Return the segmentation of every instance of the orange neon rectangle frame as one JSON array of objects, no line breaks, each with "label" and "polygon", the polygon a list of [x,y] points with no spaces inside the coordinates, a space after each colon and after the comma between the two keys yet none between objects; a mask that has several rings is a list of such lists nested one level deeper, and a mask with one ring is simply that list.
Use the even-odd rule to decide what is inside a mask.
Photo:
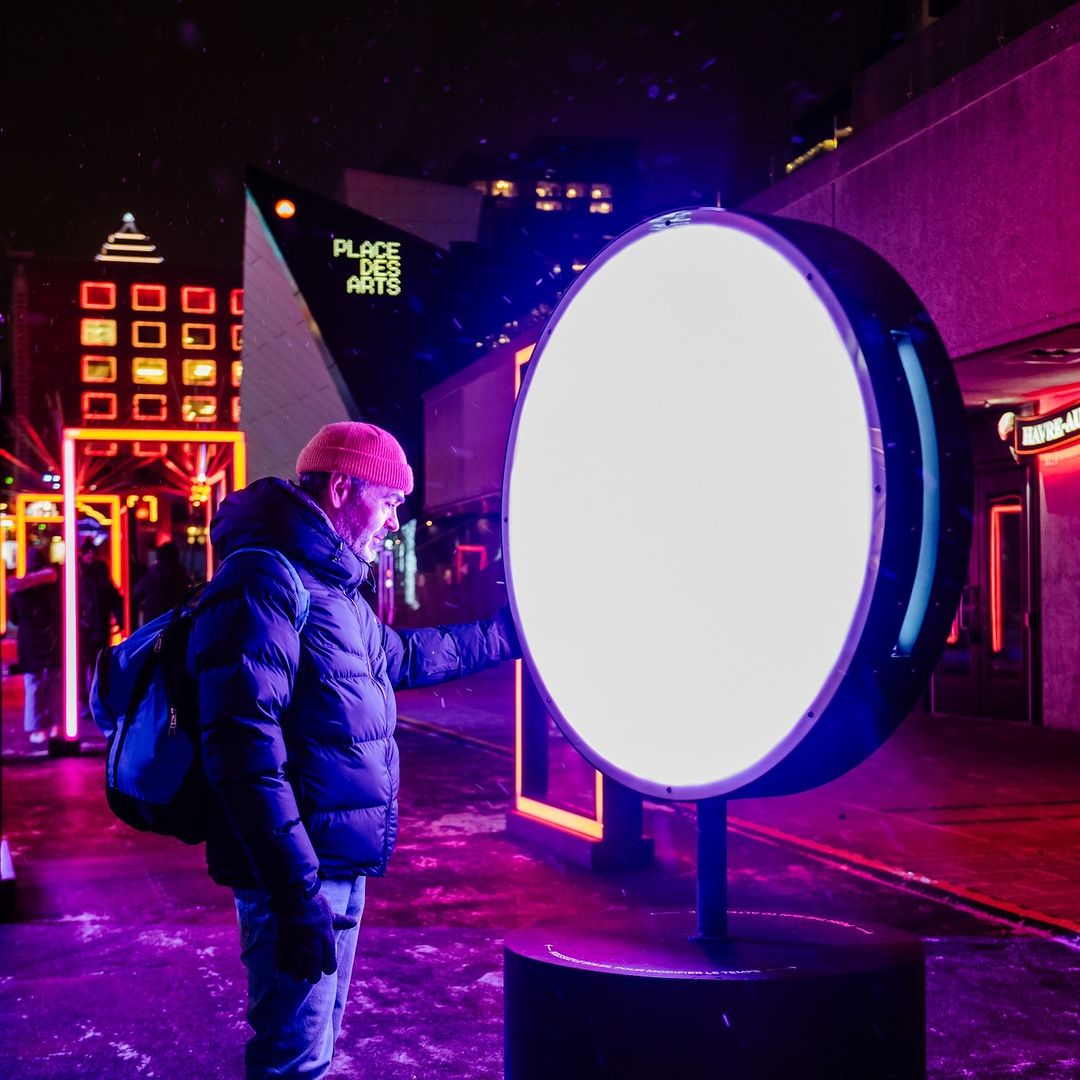
[{"label": "orange neon rectangle frame", "polygon": [[164,311],[166,307],[166,286],[158,284],[148,284],[142,283],[131,285],[131,306],[133,310],[144,311]]},{"label": "orange neon rectangle frame", "polygon": [[182,381],[185,386],[214,385],[217,380],[217,362],[209,358],[185,358],[182,362]]},{"label": "orange neon rectangle frame", "polygon": [[163,443],[140,441],[135,441],[132,446],[132,450],[133,456],[139,457],[152,458],[164,456],[167,452],[167,444]]},{"label": "orange neon rectangle frame", "polygon": [[231,289],[230,296],[230,304],[229,309],[231,314],[235,316],[242,316],[244,313],[244,292],[243,288]]},{"label": "orange neon rectangle frame", "polygon": [[64,630],[64,735],[67,739],[78,739],[78,607],[77,603],[76,558],[71,557],[76,547],[75,516],[77,495],[74,484],[76,473],[76,445],[81,442],[105,439],[132,443],[144,440],[148,433],[154,441],[169,442],[230,443],[233,447],[233,491],[246,486],[246,445],[244,433],[239,431],[203,431],[196,434],[189,429],[165,429],[153,431],[134,428],[68,428],[63,430],[62,459],[65,559],[63,576]]},{"label": "orange neon rectangle frame", "polygon": [[[134,420],[146,422],[161,422],[167,420],[167,397],[163,394],[133,394],[132,415]],[[152,412],[145,411],[154,408]]]},{"label": "orange neon rectangle frame", "polygon": [[141,385],[164,385],[168,382],[167,367],[167,362],[166,358],[135,356],[132,361],[132,382]]},{"label": "orange neon rectangle frame", "polygon": [[181,310],[186,313],[190,313],[211,315],[216,313],[216,292],[212,287],[198,286],[181,286]]},{"label": "orange neon rectangle frame", "polygon": [[518,812],[592,840],[602,840],[604,831],[603,816],[603,775],[594,769],[595,797],[595,817],[590,817],[523,795],[523,740],[522,736],[523,714],[523,696],[522,691],[523,661],[516,659],[514,700],[515,714],[515,789],[514,806]]},{"label": "orange neon rectangle frame", "polygon": [[109,310],[116,308],[117,294],[117,287],[115,283],[107,282],[83,281],[80,284],[80,307],[89,310]]},{"label": "orange neon rectangle frame", "polygon": [[167,338],[167,324],[162,321],[135,321],[132,323],[131,338],[132,346],[144,348],[155,348],[165,346]]},{"label": "orange neon rectangle frame", "polygon": [[241,383],[243,368],[243,362],[239,360],[231,361],[230,376],[231,385],[235,388],[239,388]]},{"label": "orange neon rectangle frame", "polygon": [[92,383],[112,383],[117,381],[117,365],[115,356],[107,355],[83,354],[81,360],[82,370],[81,374],[83,382]]},{"label": "orange neon rectangle frame", "polygon": [[80,343],[84,345],[94,345],[115,346],[117,342],[117,324],[115,319],[83,318],[80,322]]},{"label": "orange neon rectangle frame", "polygon": [[[181,330],[182,345],[185,349],[198,350],[211,350],[215,348],[216,342],[216,326],[211,323],[183,323]],[[206,331],[206,343],[197,343],[191,333],[197,330]]]},{"label": "orange neon rectangle frame", "polygon": [[[26,553],[28,541],[27,524],[41,520],[47,520],[62,523],[62,514],[58,514],[55,518],[43,519],[27,513],[27,507],[35,503],[44,502],[63,504],[63,495],[59,493],[20,493],[15,500],[16,575],[20,577],[26,574]],[[78,496],[76,509],[94,514],[93,507],[106,507],[107,515],[101,523],[111,525],[119,519],[120,495],[87,494]],[[122,567],[122,554],[118,539],[114,542],[110,534],[110,572],[115,583],[119,584]],[[103,515],[93,514],[100,521]]]},{"label": "orange neon rectangle frame", "polygon": [[239,424],[240,420],[240,400],[239,396],[235,396],[231,399],[230,406],[230,414],[231,422]]},{"label": "orange neon rectangle frame", "polygon": [[243,347],[242,324],[230,324],[230,338],[231,348],[235,351],[241,351]]},{"label": "orange neon rectangle frame", "polygon": [[217,398],[206,395],[186,395],[182,398],[181,409],[181,414],[184,421],[192,423],[211,422],[217,418]]},{"label": "orange neon rectangle frame", "polygon": [[990,506],[990,593],[989,597],[991,632],[991,654],[999,654],[1003,649],[1004,624],[1002,570],[1002,518],[1007,515],[1013,515],[1022,513],[1022,506],[1018,503],[1009,503]]}]

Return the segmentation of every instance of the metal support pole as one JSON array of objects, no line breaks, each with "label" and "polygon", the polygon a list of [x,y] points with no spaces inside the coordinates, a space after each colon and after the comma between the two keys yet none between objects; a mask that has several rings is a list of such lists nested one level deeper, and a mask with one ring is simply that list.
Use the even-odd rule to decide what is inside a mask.
[{"label": "metal support pole", "polygon": [[727,807],[726,800],[719,798],[700,800],[697,804],[697,914],[698,936],[700,940],[725,940],[727,936],[727,839],[726,835]]}]

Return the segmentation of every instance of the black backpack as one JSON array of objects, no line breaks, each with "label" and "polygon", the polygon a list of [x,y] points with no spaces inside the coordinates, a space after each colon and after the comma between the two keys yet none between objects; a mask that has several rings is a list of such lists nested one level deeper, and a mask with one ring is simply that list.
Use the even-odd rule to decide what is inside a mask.
[{"label": "black backpack", "polygon": [[[94,719],[106,738],[106,795],[108,804],[118,818],[136,829],[172,836],[192,845],[205,840],[213,803],[201,762],[197,680],[188,673],[186,661],[188,643],[205,584],[191,588],[179,605],[140,628],[118,645],[100,652],[89,702]],[[256,552],[275,559],[288,568],[297,591],[296,630],[304,629],[311,598],[290,561],[277,550],[249,547],[230,553],[229,558]]]}]

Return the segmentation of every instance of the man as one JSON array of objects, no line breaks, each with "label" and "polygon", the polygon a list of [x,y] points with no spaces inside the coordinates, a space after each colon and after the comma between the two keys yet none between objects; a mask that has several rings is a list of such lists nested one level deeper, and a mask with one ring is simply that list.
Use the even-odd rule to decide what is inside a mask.
[{"label": "man", "polygon": [[144,625],[173,608],[183,600],[192,583],[180,560],[179,550],[173,540],[165,540],[155,548],[156,561],[145,572],[133,590],[133,605],[140,616],[140,625]]},{"label": "man", "polygon": [[[368,877],[384,874],[397,834],[398,752],[393,736],[396,716],[393,688],[428,685],[479,670],[518,655],[512,625],[505,614],[484,622],[398,632],[381,624],[358,592],[388,533],[398,529],[397,510],[413,486],[412,472],[394,436],[371,424],[345,422],[327,425],[303,448],[297,461],[299,485],[275,478],[261,480],[227,498],[210,526],[215,552],[225,559],[204,593],[192,631],[188,663],[198,680],[205,771],[224,809],[206,842],[210,876],[234,890],[248,984],[248,1019],[255,1033],[246,1048],[247,1077],[322,1076],[328,1070],[346,1001]],[[280,560],[250,548],[273,548],[289,561]],[[304,590],[311,595],[309,613],[303,619]]]}]

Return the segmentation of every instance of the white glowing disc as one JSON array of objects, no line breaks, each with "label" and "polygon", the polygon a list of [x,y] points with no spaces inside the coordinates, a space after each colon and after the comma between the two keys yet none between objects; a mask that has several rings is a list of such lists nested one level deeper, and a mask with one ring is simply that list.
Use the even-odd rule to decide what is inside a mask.
[{"label": "white glowing disc", "polygon": [[647,222],[616,241],[584,272],[554,313],[532,359],[512,431],[504,484],[505,545],[512,602],[531,670],[561,728],[594,764],[640,791],[669,798],[698,798],[726,793],[764,773],[804,737],[831,698],[862,629],[879,562],[883,471],[875,446],[876,417],[863,358],[843,310],[805,257],[763,224],[721,211],[698,210],[669,227]]}]

